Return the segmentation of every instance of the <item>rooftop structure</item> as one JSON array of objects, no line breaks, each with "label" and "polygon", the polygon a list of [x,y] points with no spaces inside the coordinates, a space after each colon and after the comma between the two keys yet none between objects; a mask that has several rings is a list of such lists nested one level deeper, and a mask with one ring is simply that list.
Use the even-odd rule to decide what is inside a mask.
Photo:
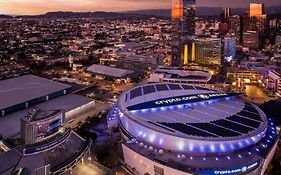
[{"label": "rooftop structure", "polygon": [[[36,106],[21,110],[7,115],[7,116],[0,118],[0,135],[2,135],[5,139],[13,137],[19,135],[20,129],[20,119],[33,109],[35,108],[39,108],[41,110],[45,111],[61,109],[65,112],[65,120],[67,121],[72,119],[79,115],[83,114],[82,113],[94,108],[95,104],[95,102],[88,98],[73,94],[69,94],[69,95],[62,96],[37,105]],[[12,130],[9,128],[13,128]]]},{"label": "rooftop structure", "polygon": [[165,82],[175,83],[192,84],[205,84],[209,82],[207,81],[210,81],[212,77],[212,74],[208,72],[204,71],[194,70],[190,69],[174,68],[158,68],[154,73],[150,75],[150,82],[154,82],[158,83]]},{"label": "rooftop structure", "polygon": [[0,117],[20,109],[26,108],[32,105],[36,104],[40,102],[46,101],[55,97],[66,94],[71,88],[71,86],[56,82],[43,78],[29,74],[27,75],[21,76],[0,81],[0,97],[1,95],[0,102]]},{"label": "rooftop structure", "polygon": [[134,71],[123,69],[106,66],[100,65],[93,65],[86,70],[90,72],[91,72],[91,73],[103,75],[111,77],[120,78],[122,78],[128,76],[133,73],[134,73]]},{"label": "rooftop structure", "polygon": [[82,158],[89,150],[91,145],[91,141],[87,141],[81,138],[81,137],[71,130],[66,130],[61,136],[46,143],[41,145],[35,145],[27,147],[25,146],[19,146],[6,153],[0,155],[0,161],[5,163],[0,163],[0,175],[8,175],[23,171],[25,169],[32,174],[40,174],[44,175],[55,174],[61,174],[67,171],[77,164]]}]

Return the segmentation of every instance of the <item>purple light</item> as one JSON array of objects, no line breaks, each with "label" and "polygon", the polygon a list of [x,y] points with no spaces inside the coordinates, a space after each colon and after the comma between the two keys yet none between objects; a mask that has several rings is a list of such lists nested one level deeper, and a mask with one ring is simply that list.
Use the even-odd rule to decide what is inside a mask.
[{"label": "purple light", "polygon": [[260,151],[257,147],[256,150],[258,153]]},{"label": "purple light", "polygon": [[254,141],[255,141],[257,140],[253,137],[250,138]]},{"label": "purple light", "polygon": [[190,157],[190,160],[193,160],[193,157]]},{"label": "purple light", "polygon": [[160,139],[159,142],[160,145],[162,145],[163,141],[163,139]]},{"label": "purple light", "polygon": [[220,144],[220,149],[223,151],[225,151],[225,148],[223,144]]},{"label": "purple light", "polygon": [[243,157],[239,154],[238,157],[241,158]]},{"label": "purple light", "polygon": [[204,162],[206,159],[204,156],[203,158]]},{"label": "purple light", "polygon": [[248,151],[248,155],[251,155],[253,153],[249,152]]},{"label": "purple light", "polygon": [[182,109],[184,107],[181,105],[176,106],[180,109]]},{"label": "purple light", "polygon": [[230,158],[231,157],[227,156],[227,159],[230,160]]},{"label": "purple light", "polygon": [[143,113],[147,112],[147,109],[143,109],[141,110]]},{"label": "purple light", "polygon": [[214,158],[216,159],[216,161],[220,160],[217,158],[219,157]]},{"label": "purple light", "polygon": [[243,147],[243,144],[240,142],[238,143],[240,147]]},{"label": "purple light", "polygon": [[213,145],[210,146],[212,152],[215,152],[215,146]]}]

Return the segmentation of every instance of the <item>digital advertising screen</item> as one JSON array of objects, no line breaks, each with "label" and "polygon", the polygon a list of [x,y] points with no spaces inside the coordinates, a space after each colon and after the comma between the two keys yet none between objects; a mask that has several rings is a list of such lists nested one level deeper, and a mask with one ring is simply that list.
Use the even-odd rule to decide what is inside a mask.
[{"label": "digital advertising screen", "polygon": [[55,116],[55,117],[49,119],[51,120],[43,121],[43,122],[41,121],[36,124],[36,128],[37,130],[36,135],[36,139],[37,141],[41,141],[50,136],[58,132],[59,130],[63,125],[63,115],[64,114],[60,113]]}]

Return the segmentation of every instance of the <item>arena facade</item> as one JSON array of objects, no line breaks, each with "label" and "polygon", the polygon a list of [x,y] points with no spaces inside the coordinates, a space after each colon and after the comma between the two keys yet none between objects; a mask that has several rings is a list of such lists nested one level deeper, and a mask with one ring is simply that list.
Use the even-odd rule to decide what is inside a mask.
[{"label": "arena facade", "polygon": [[118,102],[109,120],[119,122],[123,138],[122,147],[124,159],[127,166],[134,174],[157,175],[169,175],[174,174],[181,175],[196,174],[200,175],[219,174],[263,174],[265,171],[274,154],[277,143],[277,132],[274,123],[270,117],[265,115],[262,110],[255,105],[243,99],[239,94],[222,92],[191,85],[163,83],[156,83],[139,86],[125,92],[119,97]]}]

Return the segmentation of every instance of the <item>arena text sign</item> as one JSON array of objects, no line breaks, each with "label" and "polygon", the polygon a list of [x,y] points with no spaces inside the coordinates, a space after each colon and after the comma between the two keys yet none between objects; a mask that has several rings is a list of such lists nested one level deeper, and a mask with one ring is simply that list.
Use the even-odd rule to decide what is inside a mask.
[{"label": "arena text sign", "polygon": [[128,111],[137,110],[147,109],[156,108],[170,106],[185,104],[194,103],[204,101],[212,100],[222,98],[224,98],[240,95],[236,93],[208,93],[206,94],[194,94],[190,95],[180,96],[173,97],[160,99],[152,101],[145,102],[134,105],[127,107]]}]

